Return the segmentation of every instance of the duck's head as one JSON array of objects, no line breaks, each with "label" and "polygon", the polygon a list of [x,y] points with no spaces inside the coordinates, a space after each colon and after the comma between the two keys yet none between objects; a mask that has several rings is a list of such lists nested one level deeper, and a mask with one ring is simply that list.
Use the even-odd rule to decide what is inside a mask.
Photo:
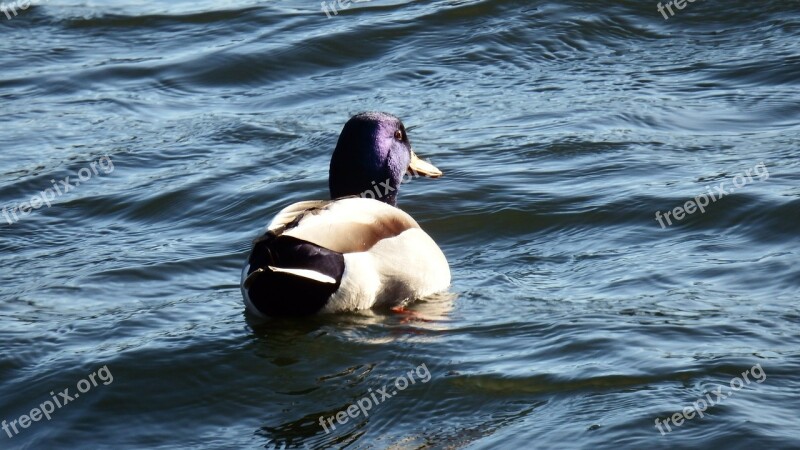
[{"label": "duck's head", "polygon": [[373,198],[395,206],[397,202],[397,193],[403,176],[407,173],[435,178],[441,177],[442,172],[432,165],[420,159],[414,154],[405,128],[400,119],[388,113],[374,112],[365,112],[353,116],[345,125],[341,133],[331,160],[329,176],[329,186],[332,199],[355,195],[368,198]]}]

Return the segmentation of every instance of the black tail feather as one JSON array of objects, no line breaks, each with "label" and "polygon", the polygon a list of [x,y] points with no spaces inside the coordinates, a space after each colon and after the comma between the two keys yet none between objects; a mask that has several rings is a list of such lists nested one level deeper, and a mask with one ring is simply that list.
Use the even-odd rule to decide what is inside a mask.
[{"label": "black tail feather", "polygon": [[[339,288],[344,270],[344,258],[342,254],[294,237],[283,235],[277,236],[273,233],[269,232],[254,242],[254,246],[249,258],[250,267],[247,276],[260,269],[264,270],[252,277],[246,289],[251,302],[259,311],[268,316],[298,316],[314,314],[323,308],[331,295]],[[270,271],[269,266],[291,269],[304,269],[311,270],[327,275],[336,280],[336,284],[325,283],[290,274]]]}]

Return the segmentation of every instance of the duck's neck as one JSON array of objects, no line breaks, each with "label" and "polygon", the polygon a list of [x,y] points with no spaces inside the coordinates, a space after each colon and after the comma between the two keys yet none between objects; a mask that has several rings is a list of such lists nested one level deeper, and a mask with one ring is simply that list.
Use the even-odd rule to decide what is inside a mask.
[{"label": "duck's neck", "polygon": [[397,197],[404,170],[390,159],[381,161],[378,156],[371,159],[359,158],[337,147],[331,162],[329,176],[329,188],[332,199],[350,196],[356,196],[378,200],[394,206],[397,204]]},{"label": "duck's neck", "polygon": [[338,167],[332,164],[329,179],[329,187],[332,200],[333,199],[350,196],[356,196],[378,200],[396,207],[397,201],[397,196],[400,182],[390,175],[384,174],[376,174],[375,176],[365,175],[363,171],[352,170],[338,171]]}]

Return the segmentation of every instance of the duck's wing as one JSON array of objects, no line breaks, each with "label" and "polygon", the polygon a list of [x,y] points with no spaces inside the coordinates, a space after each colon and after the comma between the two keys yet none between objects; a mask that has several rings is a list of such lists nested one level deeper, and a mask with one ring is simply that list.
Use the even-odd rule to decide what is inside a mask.
[{"label": "duck's wing", "polygon": [[397,236],[410,228],[420,228],[416,221],[400,209],[376,200],[357,197],[328,201],[318,201],[302,202],[291,205],[280,212],[269,226],[267,231],[294,237],[342,254],[368,251],[380,241]]},{"label": "duck's wing", "polygon": [[293,222],[301,220],[304,215],[323,208],[328,204],[332,202],[331,200],[313,200],[309,201],[304,201],[292,204],[280,211],[273,219],[267,227],[266,231],[279,235],[283,233],[287,228],[291,228]]}]

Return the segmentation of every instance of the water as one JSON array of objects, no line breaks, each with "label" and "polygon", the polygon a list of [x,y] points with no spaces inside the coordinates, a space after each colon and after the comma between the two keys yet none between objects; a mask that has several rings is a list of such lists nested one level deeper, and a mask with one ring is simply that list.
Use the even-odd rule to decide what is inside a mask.
[{"label": "water", "polygon": [[[14,221],[0,216],[0,420],[17,421],[67,388],[68,396],[97,385],[29,427],[0,433],[1,448],[350,448],[367,449],[622,448],[800,448],[800,326],[798,253],[800,98],[800,1],[695,1],[665,20],[652,1],[559,2],[499,0],[359,2],[328,19],[318,3],[289,1],[132,1],[49,0],[0,21],[0,207],[12,208],[43,192],[51,201]],[[350,115],[365,110],[385,110],[404,118],[416,150],[446,173],[441,180],[413,180],[400,193],[400,204],[433,236],[449,259],[454,276],[451,293],[413,304],[410,314],[375,312],[255,324],[244,315],[237,280],[252,239],[280,208],[292,202],[327,196],[327,163],[341,127]],[[397,393],[326,434],[318,419],[332,416],[384,388]],[[673,210],[696,197],[709,205],[677,221]],[[702,399],[719,403],[688,419],[672,416]],[[391,387],[399,376],[416,381],[402,392]],[[742,186],[711,202],[707,193],[732,188],[735,180]],[[69,176],[70,192],[53,192]],[[671,432],[654,424],[670,417]]]}]

